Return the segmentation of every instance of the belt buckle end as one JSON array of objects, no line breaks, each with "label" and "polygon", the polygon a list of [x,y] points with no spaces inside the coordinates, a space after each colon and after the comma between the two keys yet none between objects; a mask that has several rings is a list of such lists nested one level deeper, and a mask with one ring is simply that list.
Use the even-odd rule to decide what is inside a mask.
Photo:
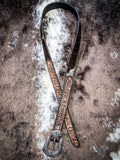
[{"label": "belt buckle end", "polygon": [[[54,138],[54,140],[51,140],[51,138],[53,135],[56,139],[59,135],[59,137],[63,134],[61,132],[57,131],[52,131],[52,132],[51,136],[48,136],[43,148],[43,151],[47,156],[52,157],[53,157],[53,158],[58,156],[58,154],[59,156],[62,151],[62,148],[63,138],[61,138],[60,137],[59,142],[56,142]],[[53,146],[52,150],[49,150],[48,148],[50,141],[53,141]],[[54,147],[55,143],[60,143],[58,145],[58,150],[56,151],[54,151]]]}]

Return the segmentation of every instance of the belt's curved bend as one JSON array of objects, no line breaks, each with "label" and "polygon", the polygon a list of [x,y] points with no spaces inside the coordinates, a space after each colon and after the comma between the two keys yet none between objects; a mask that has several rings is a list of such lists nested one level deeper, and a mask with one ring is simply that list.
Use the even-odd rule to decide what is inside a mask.
[{"label": "belt's curved bend", "polygon": [[[60,138],[62,134],[62,130],[64,122],[65,121],[66,128],[72,143],[75,147],[79,147],[79,142],[76,135],[72,122],[68,108],[68,105],[70,94],[73,78],[75,67],[76,62],[79,49],[80,42],[81,36],[80,20],[78,11],[71,5],[67,3],[59,2],[53,2],[55,3],[50,3],[50,4],[46,6],[43,12],[41,22],[41,28],[40,28],[43,47],[45,56],[46,62],[50,75],[56,94],[59,104],[59,108],[57,114],[53,130],[52,129],[52,133],[50,137],[48,136],[47,140],[44,146],[43,150],[45,154],[51,157],[55,157],[59,155],[61,153],[62,147],[62,138]],[[67,71],[63,89],[62,91],[61,87],[51,58],[49,52],[45,39],[44,29],[43,24],[43,20],[47,12],[51,11],[49,10],[58,9],[56,8],[61,8],[69,11],[73,14],[74,14],[77,19],[77,29],[71,56],[69,62],[68,70]],[[54,145],[57,142],[59,142],[58,149],[57,151],[54,151],[54,147],[53,145],[53,150],[48,150],[48,146],[50,141],[53,141]]]}]

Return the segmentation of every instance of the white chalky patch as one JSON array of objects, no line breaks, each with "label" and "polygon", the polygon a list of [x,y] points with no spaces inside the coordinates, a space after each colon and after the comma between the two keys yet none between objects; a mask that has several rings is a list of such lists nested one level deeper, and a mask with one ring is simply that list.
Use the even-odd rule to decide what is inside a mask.
[{"label": "white chalky patch", "polygon": [[[66,28],[66,25],[64,23],[64,19],[63,21],[64,15],[62,11],[57,12],[59,11],[56,10],[52,10],[54,11],[50,11],[47,15],[46,20],[49,21],[49,25],[46,29],[46,31],[48,34],[46,38],[46,42],[49,49],[49,51],[52,57],[52,61],[53,60],[56,72],[57,73],[59,73],[61,67],[63,63],[62,59],[64,55],[63,43],[64,44],[66,44],[69,36],[69,32]],[[49,16],[50,18],[52,20],[49,20]],[[65,66],[65,61],[64,64]]]},{"label": "white chalky patch", "polygon": [[[119,143],[120,139],[120,118],[119,118],[116,124],[113,124],[114,126],[113,132],[111,133],[109,133],[108,138],[107,136],[106,141],[113,143]],[[112,102],[110,104],[111,107],[116,107],[114,106],[119,107],[120,107],[120,88],[117,88],[119,89],[115,92],[114,97],[112,100]],[[113,152],[111,152],[109,156],[113,159],[111,160],[120,160],[120,148],[119,148],[117,153]]]},{"label": "white chalky patch", "polygon": [[[43,50],[41,42],[38,42],[36,39],[36,44],[33,49],[34,56],[32,58],[33,60],[37,60],[39,68],[40,69],[37,74],[33,79],[35,81],[36,89],[38,112],[36,116],[36,124],[35,124],[37,131],[36,135],[37,141],[37,145],[39,149],[42,149],[46,139],[45,134],[50,131],[53,127],[54,122],[55,118],[55,111],[57,110],[58,104],[54,89],[47,69]],[[48,33],[46,39],[47,44],[55,67],[56,72],[59,73],[60,69],[63,64],[62,58],[64,54],[64,46],[63,44],[67,43],[67,40],[69,36],[69,31],[67,30],[63,19],[64,19],[65,15],[64,14],[61,10],[53,10],[55,11],[51,11],[47,14],[46,18],[48,21],[50,16],[52,18],[51,19],[48,24],[47,29],[46,27],[44,31]],[[34,28],[39,30],[40,26],[41,17],[44,7],[49,3],[55,1],[46,1],[46,0],[39,4],[37,5],[33,14],[33,21],[35,26],[36,27]],[[45,160],[46,158],[47,157],[43,154]]]},{"label": "white chalky patch", "polygon": [[35,26],[33,26],[37,29],[41,28],[40,27],[41,18],[43,10],[45,7],[46,6],[51,3],[56,1],[58,0],[44,0],[42,3],[38,3],[34,11],[33,12],[33,22]]},{"label": "white chalky patch", "polygon": [[103,117],[104,127],[111,128],[113,127],[113,123],[111,119],[112,118],[110,118],[106,116],[104,119]]},{"label": "white chalky patch", "polygon": [[27,47],[28,45],[29,44],[25,44],[24,47]]},{"label": "white chalky patch", "polygon": [[113,133],[109,133],[109,135],[106,139],[107,141],[117,143],[120,139],[120,119],[119,119],[116,125],[116,127],[113,131]]},{"label": "white chalky patch", "polygon": [[110,153],[110,158],[111,156],[112,160],[120,160],[120,147],[117,153],[113,152]]},{"label": "white chalky patch", "polygon": [[11,40],[12,41],[8,42],[8,47],[11,49],[15,48],[17,43],[18,37],[18,31],[14,31],[12,35]]},{"label": "white chalky patch", "polygon": [[32,39],[35,39],[35,36],[32,36]]},{"label": "white chalky patch", "polygon": [[112,59],[114,59],[118,58],[118,53],[114,52],[113,51],[110,55]]},{"label": "white chalky patch", "polygon": [[75,69],[71,69],[69,72],[68,74],[67,72],[67,76],[73,76],[74,74]]},{"label": "white chalky patch", "polygon": [[118,89],[115,93],[114,98],[112,98],[112,102],[110,104],[111,108],[112,107],[116,106],[119,107],[120,99],[120,88],[118,88]]},{"label": "white chalky patch", "polygon": [[95,146],[92,147],[92,148],[94,152],[100,155],[101,155],[101,151]]}]

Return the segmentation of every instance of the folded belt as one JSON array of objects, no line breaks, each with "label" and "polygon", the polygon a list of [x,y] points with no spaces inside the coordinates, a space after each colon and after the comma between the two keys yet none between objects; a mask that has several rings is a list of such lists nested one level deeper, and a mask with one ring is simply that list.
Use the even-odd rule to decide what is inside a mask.
[{"label": "folded belt", "polygon": [[[48,136],[43,149],[44,152],[47,156],[54,157],[58,156],[61,153],[62,149],[62,143],[63,139],[61,138],[62,134],[62,130],[64,122],[65,122],[66,128],[71,141],[74,147],[79,147],[79,142],[75,132],[70,114],[69,110],[68,109],[68,105],[70,97],[70,95],[73,79],[76,63],[77,58],[78,56],[79,48],[81,37],[81,30],[79,14],[77,10],[71,5],[67,3],[59,2],[53,2],[55,3],[51,3],[44,8],[41,21],[41,27],[40,29],[43,47],[45,58],[48,69],[51,79],[58,101],[59,105],[58,110],[56,117],[56,118],[52,132],[50,136]],[[71,57],[70,55],[69,63],[65,79],[63,89],[61,89],[61,86],[55,70],[55,68],[51,57],[46,43],[44,31],[43,20],[48,11],[55,9],[59,9],[57,8],[62,8],[62,9],[70,11],[77,19],[77,29],[76,33],[73,47]],[[53,141],[53,146],[52,150],[49,150],[48,148],[50,141]],[[55,143],[58,143],[58,151],[54,150],[54,147]]]}]

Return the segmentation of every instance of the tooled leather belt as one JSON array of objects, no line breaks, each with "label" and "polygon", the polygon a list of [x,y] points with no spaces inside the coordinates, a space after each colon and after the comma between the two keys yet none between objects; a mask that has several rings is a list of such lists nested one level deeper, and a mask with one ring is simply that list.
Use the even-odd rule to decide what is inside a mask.
[{"label": "tooled leather belt", "polygon": [[[75,147],[79,147],[79,142],[76,135],[72,122],[70,115],[70,113],[68,109],[68,105],[70,97],[70,93],[72,85],[75,68],[77,57],[79,49],[80,42],[81,36],[80,20],[78,11],[71,5],[67,3],[59,2],[53,2],[46,6],[44,9],[41,20],[41,29],[40,27],[42,41],[46,62],[50,75],[56,94],[58,100],[59,106],[56,118],[52,132],[50,136],[48,136],[43,149],[44,152],[47,156],[54,157],[58,156],[61,153],[62,149],[62,144],[63,138],[61,138],[62,134],[62,130],[64,122],[66,126],[68,134],[70,138],[72,143]],[[43,20],[47,12],[54,9],[57,9],[60,8],[70,11],[77,19],[77,29],[71,56],[69,60],[69,63],[65,79],[63,89],[61,89],[61,87],[51,58],[46,42],[45,37],[43,24]],[[50,141],[53,141],[53,145],[52,150],[48,149],[48,148]],[[58,149],[54,151],[54,147],[55,143],[58,143]]]}]

